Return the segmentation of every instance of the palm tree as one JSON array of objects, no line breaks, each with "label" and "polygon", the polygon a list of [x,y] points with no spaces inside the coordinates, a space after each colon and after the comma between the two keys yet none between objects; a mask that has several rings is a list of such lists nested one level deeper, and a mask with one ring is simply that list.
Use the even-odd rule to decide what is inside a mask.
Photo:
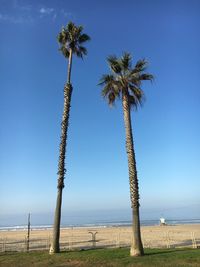
[{"label": "palm tree", "polygon": [[50,250],[51,254],[60,252],[59,242],[60,234],[61,207],[62,201],[62,191],[64,187],[64,178],[66,170],[65,167],[66,145],[70,108],[71,97],[73,88],[71,82],[71,77],[72,61],[73,53],[78,57],[84,58],[82,56],[87,54],[87,49],[83,45],[85,42],[90,40],[90,38],[87,34],[83,33],[82,34],[83,28],[82,26],[77,26],[73,23],[69,22],[67,26],[58,34],[58,41],[60,45],[60,50],[64,56],[64,57],[68,59],[68,63],[67,82],[64,88],[64,106],[62,118],[61,131],[61,136],[59,153],[58,172],[57,199],[55,213],[54,217],[53,238]]},{"label": "palm tree", "polygon": [[137,110],[137,107],[142,104],[144,97],[144,93],[141,87],[143,80],[152,80],[153,76],[150,74],[144,72],[147,66],[147,60],[140,60],[136,63],[135,67],[132,67],[132,59],[130,53],[124,53],[122,57],[118,58],[115,56],[109,56],[107,59],[109,66],[111,70],[111,74],[103,75],[100,81],[99,85],[103,86],[102,96],[108,100],[109,105],[113,105],[116,99],[121,99],[122,101],[124,120],[126,136],[126,149],[128,161],[130,192],[131,206],[132,210],[133,220],[132,226],[133,234],[131,245],[130,254],[132,256],[141,256],[144,254],[143,247],[141,239],[140,224],[139,211],[139,192],[137,172],[133,138],[131,122],[131,107]]}]

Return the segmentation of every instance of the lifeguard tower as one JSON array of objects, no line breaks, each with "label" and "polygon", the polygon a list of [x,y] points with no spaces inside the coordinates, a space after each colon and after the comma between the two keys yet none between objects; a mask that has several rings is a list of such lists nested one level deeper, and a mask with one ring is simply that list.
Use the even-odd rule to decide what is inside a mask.
[{"label": "lifeguard tower", "polygon": [[161,217],[160,220],[160,226],[162,226],[166,225],[166,223],[165,218]]}]

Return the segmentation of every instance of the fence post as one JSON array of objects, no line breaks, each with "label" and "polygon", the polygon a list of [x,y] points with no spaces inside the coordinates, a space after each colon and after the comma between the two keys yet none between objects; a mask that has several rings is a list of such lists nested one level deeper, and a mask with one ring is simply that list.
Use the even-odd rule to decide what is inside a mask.
[{"label": "fence post", "polygon": [[197,248],[197,244],[194,232],[191,232],[192,246],[193,248]]},{"label": "fence post", "polygon": [[29,248],[30,236],[30,212],[28,215],[28,221],[27,234],[27,238],[26,242],[27,240],[26,247],[27,252],[29,252]]},{"label": "fence post", "polygon": [[146,241],[142,236],[142,240],[143,248],[147,247],[146,246]]},{"label": "fence post", "polygon": [[116,238],[116,248],[119,248],[120,246],[120,232],[118,232]]},{"label": "fence post", "polygon": [[91,232],[87,232],[90,233],[92,236],[92,240],[91,238],[93,248],[97,247],[96,246],[96,234],[99,232],[95,232],[89,231]]},{"label": "fence post", "polygon": [[51,249],[50,248],[51,241],[50,237],[50,233],[47,238],[47,250]]},{"label": "fence post", "polygon": [[116,248],[120,247],[119,246],[118,233],[116,236],[116,242],[115,240]]},{"label": "fence post", "polygon": [[27,251],[27,237],[25,235],[24,240],[24,251]]},{"label": "fence post", "polygon": [[170,242],[169,231],[165,233],[166,236],[167,248],[170,248]]},{"label": "fence post", "polygon": [[70,236],[68,239],[68,249],[70,252],[70,247],[71,243]]},{"label": "fence post", "polygon": [[73,233],[71,237],[69,237],[69,247],[68,245],[69,250],[73,250]]},{"label": "fence post", "polygon": [[46,243],[46,248],[48,251],[49,247],[49,240],[47,236]]},{"label": "fence post", "polygon": [[7,237],[6,237],[1,241],[3,241],[2,244],[2,252],[6,252],[6,245]]},{"label": "fence post", "polygon": [[1,252],[3,252],[3,239],[1,239]]}]

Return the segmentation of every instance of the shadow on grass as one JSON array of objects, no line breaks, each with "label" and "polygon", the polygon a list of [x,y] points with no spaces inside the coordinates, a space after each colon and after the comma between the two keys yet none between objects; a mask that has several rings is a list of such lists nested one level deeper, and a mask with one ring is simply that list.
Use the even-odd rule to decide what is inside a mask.
[{"label": "shadow on grass", "polygon": [[167,250],[155,251],[147,252],[146,251],[145,256],[147,256],[162,254],[177,253],[181,252],[185,251],[184,252],[192,251],[190,250],[192,249],[175,249],[171,250]]},{"label": "shadow on grass", "polygon": [[[159,255],[163,254],[178,253],[185,252],[189,252],[193,249],[184,248],[182,249],[173,249],[159,250],[153,249],[149,251],[145,251],[145,252],[144,256]],[[109,248],[108,250],[104,247],[97,247],[95,248],[85,248],[77,250],[76,249],[74,250],[63,251],[63,250],[58,253],[59,254],[64,254],[68,253],[73,254],[83,252],[83,253],[86,252],[87,254],[87,252],[91,253],[96,251],[96,252],[100,251],[102,252],[106,251],[111,252]],[[113,250],[125,250],[128,248],[116,248],[118,249],[113,248]]]},{"label": "shadow on grass", "polygon": [[62,250],[58,253],[55,254],[59,254],[72,253],[88,252],[90,253],[91,252],[97,251],[101,250],[102,251],[107,249],[104,247],[85,247],[83,248],[77,248],[69,250]]},{"label": "shadow on grass", "polygon": [[[111,252],[111,250],[103,247],[97,247],[95,248],[85,248],[77,250],[67,250],[69,251],[63,250],[58,253],[53,254],[55,255],[59,255],[68,254],[68,253],[73,255],[78,253],[89,254],[94,253],[96,250],[97,254],[99,252],[103,253],[104,251],[109,252],[113,253],[113,251]],[[193,250],[189,248],[181,248],[179,249],[169,249],[163,250],[165,249],[160,250],[154,249],[149,249],[146,251],[145,252],[144,257],[147,256],[160,255],[173,254],[185,252],[190,252]],[[48,251],[31,251],[27,252],[21,252],[21,254],[27,255],[32,256],[30,255],[36,254],[34,255],[45,254],[51,257],[51,256]],[[19,254],[20,254],[19,252],[11,251],[6,251],[8,252],[0,253],[1,258],[3,256],[13,256]],[[116,253],[121,250],[127,250],[127,248],[120,248],[116,249],[113,249]],[[128,251],[129,253],[129,248]]]}]

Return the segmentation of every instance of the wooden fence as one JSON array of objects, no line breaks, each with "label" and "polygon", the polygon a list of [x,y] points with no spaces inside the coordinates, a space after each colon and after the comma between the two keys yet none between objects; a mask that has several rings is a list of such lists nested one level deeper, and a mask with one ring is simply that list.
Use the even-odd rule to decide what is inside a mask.
[{"label": "wooden fence", "polygon": [[[114,229],[83,229],[79,230],[73,229],[64,229],[61,231],[60,246],[62,251],[78,250],[98,248],[111,248],[126,247],[130,246],[131,242],[131,230],[126,230],[118,228]],[[200,232],[169,231],[162,228],[162,231],[154,231],[146,230],[142,231],[142,238],[144,247],[153,248],[177,248],[184,247],[199,248],[200,244]],[[43,231],[42,235],[39,235],[37,231],[32,230],[30,234],[29,240],[29,244],[27,246],[27,239],[26,232],[21,231],[21,234],[17,236],[13,234],[9,233],[7,235],[0,232],[0,252],[15,251],[24,251],[49,250],[51,242],[51,236],[50,231]]]}]

